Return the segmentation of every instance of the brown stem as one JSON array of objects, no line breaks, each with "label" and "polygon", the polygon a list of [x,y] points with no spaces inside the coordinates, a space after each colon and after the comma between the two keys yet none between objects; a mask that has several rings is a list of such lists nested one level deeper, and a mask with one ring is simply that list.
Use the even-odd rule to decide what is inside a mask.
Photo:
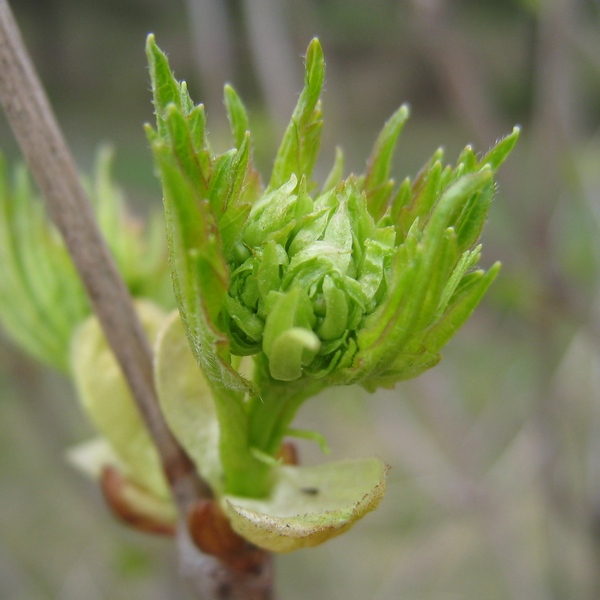
[{"label": "brown stem", "polygon": [[198,552],[189,535],[187,527],[180,527],[177,537],[180,561],[180,570],[182,575],[188,582],[199,599],[206,600],[274,600],[272,555],[265,552],[264,558],[251,573],[238,571],[229,567],[213,556]]}]

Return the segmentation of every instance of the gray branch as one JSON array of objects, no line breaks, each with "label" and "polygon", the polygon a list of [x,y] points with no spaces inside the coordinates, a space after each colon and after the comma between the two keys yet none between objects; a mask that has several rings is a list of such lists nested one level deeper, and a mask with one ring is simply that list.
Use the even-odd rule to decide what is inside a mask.
[{"label": "gray branch", "polygon": [[[0,0],[0,101],[24,155],[46,201],[51,217],[61,233],[81,278],[110,345],[119,363],[158,450],[183,522],[190,506],[200,498],[210,498],[211,491],[205,482],[199,478],[191,462],[169,430],[159,409],[153,379],[151,350],[133,307],[127,288],[119,274],[96,224],[94,215],[66,144],[32,63],[6,0]],[[184,525],[178,533],[182,574],[190,583],[195,596],[201,600],[272,599],[272,578],[271,557],[266,552],[264,562],[253,573],[239,573],[231,570],[212,557],[203,555],[189,540]]]},{"label": "gray branch", "polygon": [[191,462],[169,430],[159,409],[153,379],[151,351],[127,290],[97,226],[92,209],[57,121],[22,40],[19,30],[6,0],[0,0],[0,101],[12,129],[46,202],[51,217],[61,234],[86,289],[92,305],[110,345],[117,359],[159,452],[176,501],[182,513],[199,495],[210,496],[210,491],[207,485],[199,481]]}]

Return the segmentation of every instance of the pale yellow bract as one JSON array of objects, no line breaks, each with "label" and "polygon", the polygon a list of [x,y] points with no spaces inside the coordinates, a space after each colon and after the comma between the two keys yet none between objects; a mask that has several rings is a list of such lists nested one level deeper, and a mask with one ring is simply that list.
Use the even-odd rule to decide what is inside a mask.
[{"label": "pale yellow bract", "polygon": [[385,478],[388,468],[378,459],[371,458],[361,460],[330,463],[312,467],[279,467],[278,480],[268,500],[256,500],[234,497],[224,497],[223,506],[235,531],[256,545],[274,552],[287,552],[301,548],[315,546],[346,531],[363,516],[377,507],[385,492]]},{"label": "pale yellow bract", "polygon": [[[306,467],[276,464],[272,466],[273,487],[268,497],[260,499],[223,495],[223,473],[219,450],[219,426],[215,406],[209,386],[192,353],[179,314],[175,312],[168,316],[149,302],[137,303],[137,310],[150,338],[155,340],[154,371],[160,406],[169,426],[219,500],[235,531],[257,546],[275,552],[286,552],[319,544],[344,532],[367,513],[376,508],[384,494],[387,466],[376,458],[338,462]],[[175,513],[157,454],[114,358],[109,349],[96,319],[92,317],[81,328],[75,337],[72,365],[79,393],[83,404],[103,438],[80,446],[70,453],[72,462],[96,478],[110,465],[140,487],[127,501],[141,510],[174,520]]]}]

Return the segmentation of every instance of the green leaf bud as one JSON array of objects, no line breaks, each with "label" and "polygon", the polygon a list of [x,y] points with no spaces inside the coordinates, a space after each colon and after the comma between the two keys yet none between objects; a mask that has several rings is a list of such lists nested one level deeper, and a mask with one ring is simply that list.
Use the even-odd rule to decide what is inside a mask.
[{"label": "green leaf bud", "polygon": [[[203,119],[199,119],[201,135],[193,133],[190,114],[205,115],[202,109],[189,104],[186,87],[172,78],[167,61],[150,36],[148,50],[158,128],[149,135],[162,179],[169,235],[172,271],[179,308],[191,347],[213,393],[223,437],[237,430],[239,452],[248,451],[243,473],[233,450],[220,443],[227,493],[231,493],[230,481],[242,481],[253,468],[259,485],[249,483],[242,495],[261,496],[272,486],[265,474],[266,457],[275,455],[300,403],[327,386],[359,383],[370,391],[417,375],[440,361],[440,350],[473,311],[498,271],[497,265],[487,272],[476,269],[481,252],[478,242],[494,192],[493,174],[517,141],[518,128],[479,160],[469,146],[461,153],[455,167],[445,164],[442,150],[437,150],[413,180],[406,177],[397,189],[390,175],[394,147],[409,114],[404,105],[391,116],[376,140],[364,174],[343,176],[343,154],[337,149],[333,167],[319,191],[312,177],[322,130],[320,99],[325,74],[323,54],[317,39],[307,49],[305,84],[275,159],[273,171],[265,190],[253,166],[248,116],[237,94],[228,85],[225,89],[225,102],[231,126],[234,150],[218,155],[209,148]],[[245,376],[235,366],[243,356],[251,356],[255,368]],[[237,414],[235,425],[227,424],[229,412]]]}]

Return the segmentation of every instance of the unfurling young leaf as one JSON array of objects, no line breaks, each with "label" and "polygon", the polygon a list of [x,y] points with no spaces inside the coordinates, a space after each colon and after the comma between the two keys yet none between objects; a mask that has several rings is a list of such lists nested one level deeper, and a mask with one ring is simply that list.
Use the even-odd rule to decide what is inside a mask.
[{"label": "unfurling young leaf", "polygon": [[[312,177],[322,129],[320,96],[325,76],[322,49],[315,39],[307,49],[305,85],[277,153],[269,183],[263,190],[252,163],[248,116],[237,94],[227,85],[225,99],[235,149],[222,154],[213,153],[205,136],[200,144],[192,144],[190,112],[204,109],[178,99],[186,88],[170,75],[168,63],[151,36],[147,47],[154,90],[157,130],[148,130],[162,182],[169,233],[171,262],[182,327],[173,319],[158,347],[159,367],[157,374],[163,411],[199,469],[211,483],[235,532],[268,550],[283,551],[316,544],[340,532],[380,501],[386,469],[378,460],[306,468],[278,465],[278,456],[300,404],[327,386],[358,384],[371,391],[417,375],[440,361],[440,350],[473,311],[498,271],[497,264],[486,272],[476,269],[482,248],[477,244],[494,190],[493,175],[516,141],[518,129],[479,160],[468,146],[454,168],[443,164],[443,152],[437,151],[414,180],[406,178],[396,191],[390,175],[394,147],[409,114],[405,105],[391,116],[375,143],[364,175],[343,177],[343,154],[337,149],[335,163],[319,193]],[[184,330],[202,373],[184,375],[194,369],[189,357],[184,360]],[[221,451],[213,452],[218,437]]]},{"label": "unfurling young leaf", "polygon": [[[162,186],[170,271],[177,308],[173,313],[170,292],[165,293],[166,260],[154,228],[146,238],[124,216],[120,195],[109,177],[109,157],[103,153],[91,188],[101,226],[132,293],[138,298],[136,307],[154,347],[154,373],[161,413],[214,495],[191,510],[188,524],[199,547],[233,566],[254,564],[256,547],[280,553],[315,545],[343,532],[381,502],[388,467],[377,459],[336,462],[314,467],[297,466],[285,436],[297,435],[326,445],[320,433],[295,430],[291,423],[301,405],[326,387],[358,384],[370,392],[418,375],[439,362],[442,349],[477,306],[500,269],[497,263],[486,271],[477,266],[482,252],[479,239],[494,192],[494,174],[517,142],[518,128],[479,159],[468,145],[454,167],[444,163],[443,151],[437,150],[413,180],[407,176],[398,187],[390,176],[394,150],[409,113],[404,105],[391,116],[376,139],[364,174],[344,176],[343,153],[337,148],[332,170],[320,187],[313,177],[323,125],[320,98],[326,74],[322,48],[315,38],[307,48],[304,88],[285,132],[266,188],[253,163],[253,140],[245,107],[232,87],[225,86],[225,104],[231,127],[232,149],[218,154],[209,144],[205,108],[192,102],[186,84],[173,78],[168,60],[150,35],[146,43],[157,127],[145,126]],[[97,322],[92,316],[64,248],[34,202],[23,171],[11,188],[0,163],[0,316],[13,337],[34,355],[72,373],[85,408],[102,437],[71,451],[71,460],[99,480],[108,503],[120,518],[145,530],[172,533],[176,514],[158,455]]]},{"label": "unfurling young leaf", "polygon": [[[12,182],[3,159],[0,154],[0,322],[10,336],[32,356],[63,371],[68,371],[71,339],[76,328],[91,312],[85,292],[58,231],[51,225],[23,167],[16,168]],[[111,178],[112,153],[107,147],[99,150],[94,176],[85,180],[101,230],[132,296],[151,300],[167,309],[175,305],[169,276],[163,223],[153,215],[147,227],[127,212],[123,195]]]}]

